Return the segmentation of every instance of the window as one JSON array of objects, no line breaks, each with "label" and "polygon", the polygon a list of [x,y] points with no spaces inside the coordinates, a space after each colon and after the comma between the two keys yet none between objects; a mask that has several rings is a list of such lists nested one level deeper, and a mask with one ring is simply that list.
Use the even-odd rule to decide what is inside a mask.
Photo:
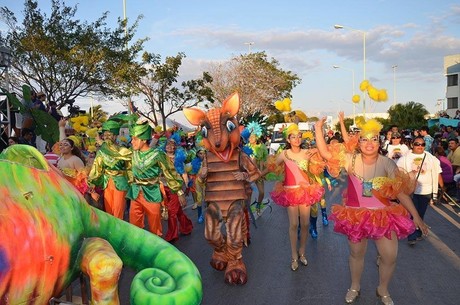
[{"label": "window", "polygon": [[454,97],[452,98],[448,98],[447,101],[447,108],[450,109],[457,109],[458,107],[458,97]]},{"label": "window", "polygon": [[452,75],[448,75],[447,78],[447,86],[458,86],[458,74],[454,74]]}]

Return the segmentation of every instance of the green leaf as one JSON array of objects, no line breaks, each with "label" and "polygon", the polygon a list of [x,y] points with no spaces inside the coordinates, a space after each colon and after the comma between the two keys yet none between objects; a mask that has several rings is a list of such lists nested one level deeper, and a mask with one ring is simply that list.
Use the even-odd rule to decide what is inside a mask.
[{"label": "green leaf", "polygon": [[51,145],[59,141],[59,129],[58,122],[48,113],[41,110],[35,109],[30,109],[31,114],[34,120],[36,126],[35,131],[36,134],[41,136],[43,140],[47,142]]}]

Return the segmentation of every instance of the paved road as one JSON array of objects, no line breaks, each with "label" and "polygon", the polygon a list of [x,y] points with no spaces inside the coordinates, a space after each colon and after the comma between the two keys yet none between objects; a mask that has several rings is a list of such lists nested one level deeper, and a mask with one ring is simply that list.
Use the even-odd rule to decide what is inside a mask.
[{"label": "paved road", "polygon": [[[191,235],[182,237],[174,245],[192,259],[201,273],[204,291],[203,304],[236,305],[251,305],[274,304],[280,305],[313,304],[344,304],[344,294],[349,286],[348,249],[346,237],[333,232],[332,224],[326,227],[318,225],[319,237],[316,241],[309,238],[306,253],[309,263],[307,267],[302,266],[295,272],[290,271],[290,249],[288,237],[287,213],[284,208],[273,206],[273,212],[266,210],[257,221],[258,228],[251,227],[252,243],[243,253],[248,272],[248,283],[243,286],[231,286],[224,283],[224,274],[211,268],[209,262],[212,251],[205,241],[203,235],[203,225],[197,224],[195,212],[188,208],[186,212],[194,222],[195,228]],[[418,243],[413,247],[408,246],[405,240],[400,241],[397,267],[389,289],[396,305],[419,305],[438,304],[449,305],[460,304],[460,224],[459,209],[454,209],[446,204],[429,207],[425,220],[431,227],[431,234],[427,239]],[[375,263],[376,251],[374,244],[370,241],[362,281],[361,296],[355,304],[379,304],[374,292],[378,282],[378,271]],[[120,296],[122,304],[129,304],[129,286],[134,273],[126,268],[123,272],[120,284]],[[327,195],[328,205],[338,201],[340,190]],[[273,185],[269,184],[265,187],[269,191]]]}]

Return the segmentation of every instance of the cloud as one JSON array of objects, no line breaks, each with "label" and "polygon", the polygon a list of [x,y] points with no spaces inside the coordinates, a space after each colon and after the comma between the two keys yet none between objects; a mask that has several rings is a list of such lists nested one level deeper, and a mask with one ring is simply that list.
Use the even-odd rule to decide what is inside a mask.
[{"label": "cloud", "polygon": [[[285,66],[293,69],[297,73],[302,73],[314,69],[320,64],[325,62],[324,57],[335,55],[345,60],[356,61],[363,61],[363,33],[344,29],[327,31],[321,30],[300,30],[290,31],[280,29],[248,32],[237,27],[225,28],[199,27],[174,31],[169,34],[179,37],[183,37],[197,49],[206,48],[206,49],[217,48],[244,52],[247,47],[244,43],[250,41],[255,43],[251,46],[253,51],[265,50],[269,56],[277,59]],[[396,62],[403,63],[405,73],[412,74],[428,74],[437,75],[442,72],[443,60],[444,55],[456,53],[460,48],[460,38],[449,34],[443,22],[434,20],[426,27],[412,23],[397,26],[389,25],[384,25],[373,28],[366,32],[366,61],[390,67]],[[454,6],[449,18],[457,18],[460,14],[460,6]]]}]

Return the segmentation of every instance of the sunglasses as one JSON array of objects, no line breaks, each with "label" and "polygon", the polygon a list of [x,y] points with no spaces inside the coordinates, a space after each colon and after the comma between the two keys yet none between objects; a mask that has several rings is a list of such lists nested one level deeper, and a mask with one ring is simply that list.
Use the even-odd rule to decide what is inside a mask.
[{"label": "sunglasses", "polygon": [[401,139],[401,137],[391,137],[391,139]]},{"label": "sunglasses", "polygon": [[413,146],[420,146],[424,147],[427,145],[425,143],[415,142],[414,141]]}]

